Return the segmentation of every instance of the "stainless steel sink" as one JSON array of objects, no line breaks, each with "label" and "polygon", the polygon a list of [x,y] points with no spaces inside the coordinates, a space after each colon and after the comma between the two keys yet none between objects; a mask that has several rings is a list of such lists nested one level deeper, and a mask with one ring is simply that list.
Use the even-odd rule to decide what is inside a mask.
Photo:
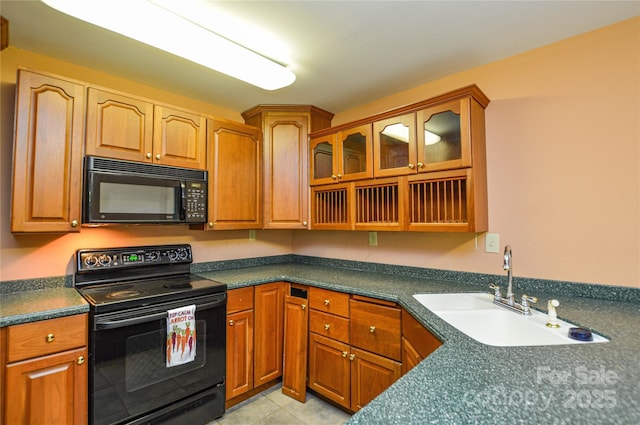
[{"label": "stainless steel sink", "polygon": [[484,344],[496,346],[530,346],[601,343],[609,340],[593,332],[593,341],[579,341],[568,337],[568,330],[577,325],[558,319],[560,327],[552,328],[546,326],[548,319],[546,314],[533,309],[530,316],[525,316],[506,310],[493,304],[493,295],[482,293],[447,293],[445,294],[415,294],[414,298],[442,319],[470,337]]}]

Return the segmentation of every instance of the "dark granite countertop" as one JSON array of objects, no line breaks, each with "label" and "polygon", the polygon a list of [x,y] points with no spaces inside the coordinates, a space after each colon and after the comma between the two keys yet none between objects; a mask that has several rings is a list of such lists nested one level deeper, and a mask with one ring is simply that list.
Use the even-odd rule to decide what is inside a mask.
[{"label": "dark granite countertop", "polygon": [[25,290],[20,292],[4,293],[0,293],[0,327],[48,319],[76,314],[85,313],[89,311],[89,305],[84,299],[74,288],[62,287],[33,290]]},{"label": "dark granite countertop", "polygon": [[[381,273],[372,266],[372,272],[305,264],[271,264],[241,268],[206,271],[202,269],[194,272],[204,277],[227,283],[229,289],[281,280],[310,285],[397,302],[444,342],[442,346],[351,418],[347,424],[387,425],[430,424],[640,424],[640,304],[636,302],[605,300],[588,297],[591,289],[586,287],[584,296],[527,289],[527,292],[541,299],[536,307],[545,312],[547,299],[556,298],[561,302],[557,312],[560,318],[590,329],[610,339],[607,343],[576,345],[501,347],[485,345],[473,340],[432,313],[413,298],[415,293],[460,292],[490,292],[483,282],[468,283],[401,274]],[[608,291],[605,286],[595,291]]]}]

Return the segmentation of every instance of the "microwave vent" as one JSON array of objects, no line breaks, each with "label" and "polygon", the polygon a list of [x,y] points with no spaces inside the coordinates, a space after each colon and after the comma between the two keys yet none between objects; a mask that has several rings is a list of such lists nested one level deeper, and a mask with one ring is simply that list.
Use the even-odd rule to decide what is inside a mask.
[{"label": "microwave vent", "polygon": [[106,172],[122,172],[171,178],[180,178],[186,180],[207,180],[207,171],[159,165],[128,161],[117,160],[88,156],[86,158],[87,170],[92,170]]}]

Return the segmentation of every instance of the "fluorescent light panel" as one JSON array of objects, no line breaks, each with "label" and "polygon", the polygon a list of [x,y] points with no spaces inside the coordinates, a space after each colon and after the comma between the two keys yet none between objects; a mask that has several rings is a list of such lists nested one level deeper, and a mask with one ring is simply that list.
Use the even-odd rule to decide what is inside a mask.
[{"label": "fluorescent light panel", "polygon": [[115,32],[251,84],[266,90],[274,90],[291,85],[296,79],[295,74],[284,66],[224,38],[205,28],[190,21],[147,0],[134,0],[123,2],[104,0],[41,0],[47,5],[61,12],[90,23]]}]

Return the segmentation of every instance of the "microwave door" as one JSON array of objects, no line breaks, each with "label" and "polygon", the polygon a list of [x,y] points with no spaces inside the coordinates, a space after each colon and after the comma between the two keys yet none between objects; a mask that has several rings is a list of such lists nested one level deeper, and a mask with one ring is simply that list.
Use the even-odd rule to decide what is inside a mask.
[{"label": "microwave door", "polygon": [[89,191],[85,208],[86,215],[85,222],[92,223],[177,223],[182,221],[183,192],[180,181],[176,180],[128,175],[101,173],[89,173]]}]

